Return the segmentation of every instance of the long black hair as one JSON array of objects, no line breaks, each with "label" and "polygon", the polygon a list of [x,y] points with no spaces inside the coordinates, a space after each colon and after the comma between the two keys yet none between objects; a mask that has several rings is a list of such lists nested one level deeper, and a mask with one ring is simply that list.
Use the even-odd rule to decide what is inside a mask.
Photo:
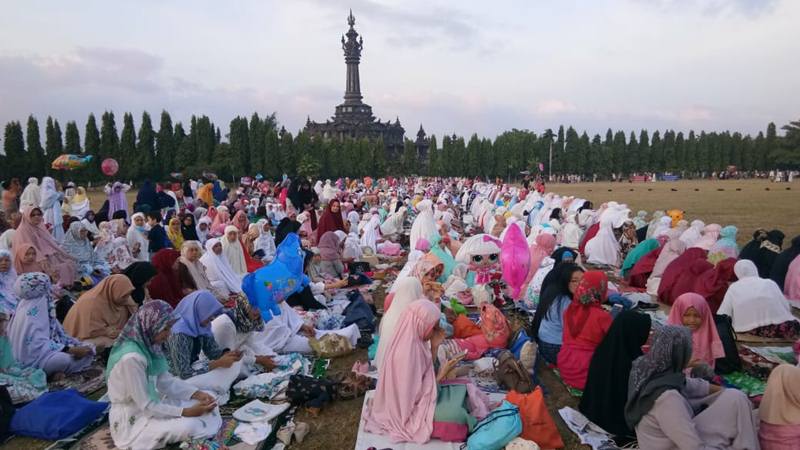
[{"label": "long black hair", "polygon": [[550,284],[542,290],[537,308],[534,317],[529,336],[532,338],[537,338],[539,329],[541,322],[547,315],[549,310],[554,303],[559,306],[563,300],[564,296],[571,297],[571,293],[569,289],[570,282],[573,274],[578,271],[583,272],[582,268],[576,264],[572,263],[563,263],[555,266],[551,271],[555,271],[556,282]]}]

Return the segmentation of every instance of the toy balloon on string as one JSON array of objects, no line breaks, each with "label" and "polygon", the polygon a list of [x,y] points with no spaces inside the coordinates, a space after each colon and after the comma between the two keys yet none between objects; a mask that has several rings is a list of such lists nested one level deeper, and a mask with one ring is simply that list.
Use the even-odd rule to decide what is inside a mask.
[{"label": "toy balloon on string", "polygon": [[112,176],[116,175],[119,169],[119,164],[115,159],[111,158],[107,158],[102,161],[101,166],[101,170],[105,176]]}]

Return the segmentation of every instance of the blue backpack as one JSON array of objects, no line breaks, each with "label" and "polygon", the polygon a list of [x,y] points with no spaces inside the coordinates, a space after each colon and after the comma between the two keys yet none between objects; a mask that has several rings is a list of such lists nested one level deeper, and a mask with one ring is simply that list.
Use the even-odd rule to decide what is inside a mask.
[{"label": "blue backpack", "polygon": [[522,433],[522,423],[518,407],[510,402],[504,400],[500,406],[492,411],[482,420],[475,427],[472,433],[467,440],[467,450],[501,450],[511,441]]}]

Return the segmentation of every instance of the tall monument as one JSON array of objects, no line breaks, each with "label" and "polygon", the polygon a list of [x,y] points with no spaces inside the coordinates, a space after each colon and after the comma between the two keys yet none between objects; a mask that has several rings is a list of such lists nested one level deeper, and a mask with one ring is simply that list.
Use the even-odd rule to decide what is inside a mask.
[{"label": "tall monument", "polygon": [[372,140],[382,138],[389,158],[397,157],[402,154],[405,131],[398,118],[394,122],[388,121],[382,122],[373,115],[372,107],[362,101],[363,97],[361,93],[359,67],[364,40],[355,29],[355,19],[351,10],[347,20],[350,29],[342,36],[341,41],[346,67],[346,80],[344,102],[336,106],[334,115],[324,122],[313,122],[308,118],[306,123],[305,130],[310,135],[327,139],[360,139],[365,137]]}]

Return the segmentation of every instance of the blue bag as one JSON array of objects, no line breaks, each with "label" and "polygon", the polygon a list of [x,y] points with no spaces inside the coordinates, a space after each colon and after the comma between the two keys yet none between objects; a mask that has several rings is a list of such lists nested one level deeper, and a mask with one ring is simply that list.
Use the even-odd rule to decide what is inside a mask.
[{"label": "blue bag", "polygon": [[18,435],[27,436],[50,441],[62,439],[72,435],[98,419],[102,416],[108,407],[108,403],[91,401],[85,398],[73,388],[60,391],[48,392],[21,408],[14,415],[11,422],[11,433]]},{"label": "blue bag", "polygon": [[500,406],[492,411],[482,420],[475,427],[472,433],[467,440],[467,450],[501,450],[522,432],[522,423],[518,407],[510,402],[504,400]]},{"label": "blue bag", "polygon": [[531,341],[527,334],[524,330],[520,330],[517,337],[515,341],[511,346],[510,350],[514,355],[516,359],[520,359],[520,354],[521,350],[525,343]]}]

